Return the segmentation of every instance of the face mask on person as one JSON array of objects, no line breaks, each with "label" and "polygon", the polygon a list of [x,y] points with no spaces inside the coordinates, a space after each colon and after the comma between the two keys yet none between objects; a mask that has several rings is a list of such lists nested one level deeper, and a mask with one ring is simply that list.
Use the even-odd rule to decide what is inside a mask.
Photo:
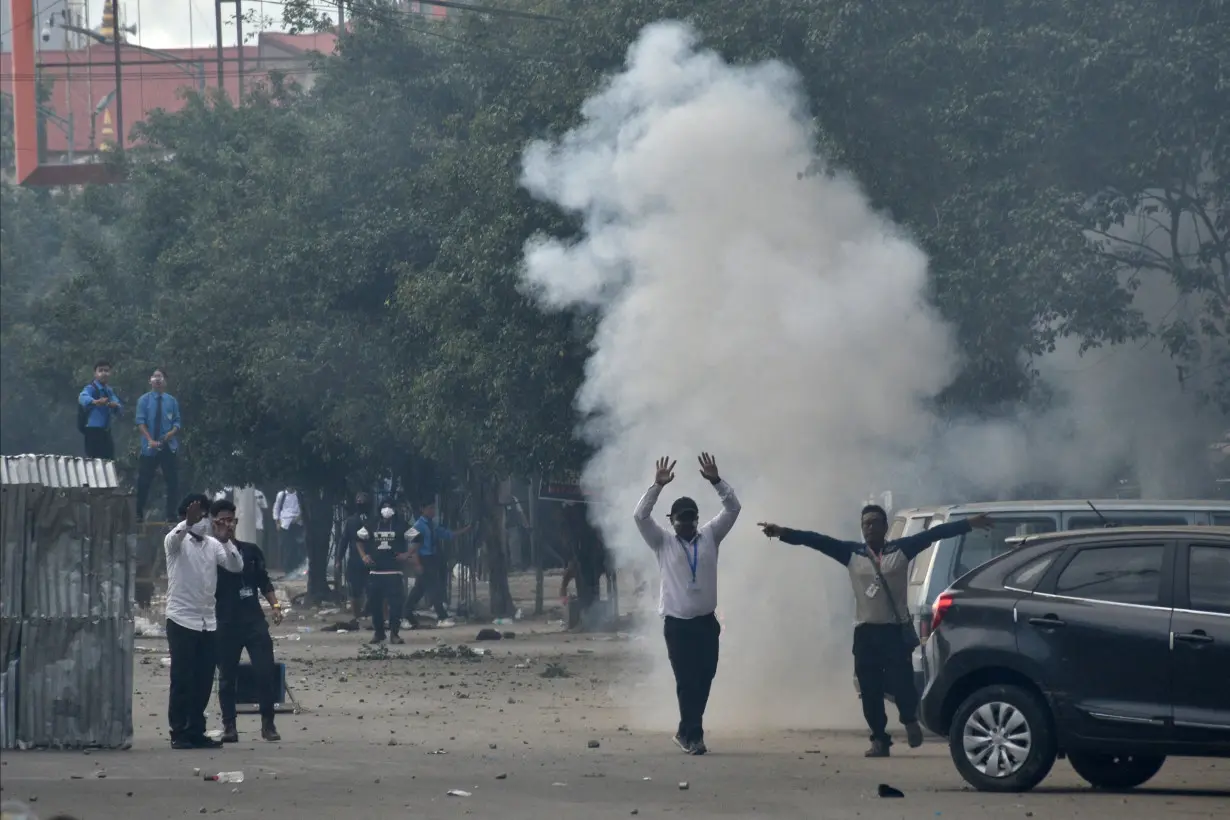
[{"label": "face mask on person", "polygon": [[197,535],[204,535],[212,532],[212,522],[209,517],[205,517],[195,524],[190,527],[190,531]]},{"label": "face mask on person", "polygon": [[381,516],[385,519],[389,519],[393,517],[394,511],[392,507],[385,506],[381,510]]}]

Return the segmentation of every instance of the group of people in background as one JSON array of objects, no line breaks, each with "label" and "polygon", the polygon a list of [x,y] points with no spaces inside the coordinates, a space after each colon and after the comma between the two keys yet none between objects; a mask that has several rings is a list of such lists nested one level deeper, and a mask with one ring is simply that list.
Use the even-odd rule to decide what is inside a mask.
[{"label": "group of people in background", "polygon": [[[447,611],[448,566],[444,558],[444,543],[468,531],[468,526],[455,531],[436,523],[436,502],[428,501],[419,506],[419,516],[411,523],[390,500],[382,500],[373,516],[370,495],[361,492],[356,495],[352,513],[345,522],[335,561],[335,576],[346,581],[352,616],[356,623],[366,615],[372,618],[373,642],[403,643],[400,633],[403,613],[411,628],[421,627],[416,611],[425,596],[434,608],[438,626],[453,626]],[[413,576],[413,587],[406,591]]]},{"label": "group of people in background", "polygon": [[[257,545],[234,539],[237,517],[234,502],[224,498],[212,501],[201,493],[186,497],[178,510],[181,520],[164,538],[168,577],[166,628],[171,664],[168,716],[172,749],[214,748],[238,741],[237,718],[238,672],[243,651],[248,653],[256,689],[263,740],[280,741],[274,720],[279,684],[269,625],[260,599],[267,601],[275,624],[281,622],[282,611],[265,565],[263,553]],[[218,696],[224,731],[219,741],[207,736],[205,715],[217,670]]]}]

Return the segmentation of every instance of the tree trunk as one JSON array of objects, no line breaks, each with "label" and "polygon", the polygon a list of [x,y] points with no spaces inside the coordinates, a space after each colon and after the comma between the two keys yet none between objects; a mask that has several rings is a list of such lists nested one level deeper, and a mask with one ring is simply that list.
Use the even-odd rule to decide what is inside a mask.
[{"label": "tree trunk", "polygon": [[305,493],[307,509],[305,536],[309,560],[306,604],[313,606],[328,602],[333,598],[327,579],[329,550],[333,526],[333,506],[324,490],[313,489]]},{"label": "tree trunk", "polygon": [[512,617],[515,613],[515,605],[511,593],[508,575],[508,558],[503,546],[502,530],[504,525],[499,495],[499,480],[484,477],[477,482],[478,492],[474,493],[479,521],[479,531],[478,536],[481,540],[481,549],[485,551],[485,559],[488,570],[488,587],[491,617]]}]

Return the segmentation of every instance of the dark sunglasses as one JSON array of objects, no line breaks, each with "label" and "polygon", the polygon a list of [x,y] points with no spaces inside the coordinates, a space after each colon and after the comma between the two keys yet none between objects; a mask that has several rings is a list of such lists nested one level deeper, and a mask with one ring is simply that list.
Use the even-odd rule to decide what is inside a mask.
[{"label": "dark sunglasses", "polygon": [[698,521],[698,515],[696,511],[684,510],[673,516],[673,518],[681,523],[688,523]]}]

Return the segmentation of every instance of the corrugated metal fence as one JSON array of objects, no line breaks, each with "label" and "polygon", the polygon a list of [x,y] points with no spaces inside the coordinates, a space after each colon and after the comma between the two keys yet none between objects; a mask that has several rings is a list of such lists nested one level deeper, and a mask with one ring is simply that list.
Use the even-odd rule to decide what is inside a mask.
[{"label": "corrugated metal fence", "polygon": [[137,525],[132,495],[119,486],[112,462],[51,456],[4,457],[0,466],[0,529],[3,535],[0,583],[0,738],[3,748],[126,748],[132,740],[133,611]]}]

